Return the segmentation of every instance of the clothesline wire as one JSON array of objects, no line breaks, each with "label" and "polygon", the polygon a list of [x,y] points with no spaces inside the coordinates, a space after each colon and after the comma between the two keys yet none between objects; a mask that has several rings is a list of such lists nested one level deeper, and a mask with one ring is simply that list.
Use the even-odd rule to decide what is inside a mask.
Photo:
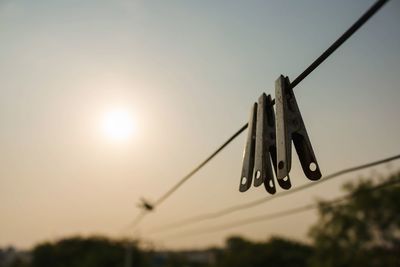
[{"label": "clothesline wire", "polygon": [[[292,90],[321,64],[348,39],[362,26],[385,4],[389,1],[387,0],[378,0],[346,31],[314,61],[296,78],[291,83]],[[153,209],[159,206],[168,198],[179,188],[218,154],[246,129],[249,125],[246,123],[238,130],[226,141],[216,150],[208,157],[190,172],[184,176],[175,184],[157,199],[152,205]],[[140,212],[131,224],[131,227],[137,226],[148,213],[149,211]]]}]

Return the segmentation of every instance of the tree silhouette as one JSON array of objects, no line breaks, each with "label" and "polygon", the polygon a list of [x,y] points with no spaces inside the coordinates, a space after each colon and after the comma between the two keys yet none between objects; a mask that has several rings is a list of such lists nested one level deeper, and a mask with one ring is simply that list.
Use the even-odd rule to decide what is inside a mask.
[{"label": "tree silhouette", "polygon": [[[47,243],[36,246],[33,251],[32,267],[99,267],[124,266],[125,252],[125,243],[113,241],[107,239],[98,237],[86,238],[75,237],[62,240],[55,243]],[[132,262],[133,266],[141,266],[141,265],[143,259],[141,254],[137,248],[133,247],[132,250]]]},{"label": "tree silhouette", "polygon": [[299,266],[307,266],[307,261],[312,253],[312,248],[304,244],[280,238],[273,238],[267,242],[256,243],[248,241],[239,237],[232,237],[227,240],[225,252],[220,257],[217,266],[220,267],[251,267],[268,266],[272,267]]},{"label": "tree silhouette", "polygon": [[[333,266],[337,267],[344,266],[400,266],[400,187],[396,185],[387,186],[378,190],[370,190],[374,185],[371,179],[345,185],[345,190],[355,195],[350,200],[333,206],[323,202],[319,203],[319,210],[320,218],[318,222],[310,231],[310,235],[314,240],[315,250],[315,254],[311,261],[311,266],[317,266],[328,267]],[[395,181],[400,180],[400,173],[387,177],[386,181]]]}]

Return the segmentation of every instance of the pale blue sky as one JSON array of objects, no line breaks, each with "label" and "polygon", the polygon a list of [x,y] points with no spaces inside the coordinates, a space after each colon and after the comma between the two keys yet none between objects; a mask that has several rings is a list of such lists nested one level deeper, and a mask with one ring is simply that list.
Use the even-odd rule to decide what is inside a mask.
[{"label": "pale blue sky", "polygon": [[[273,93],[274,82],[281,73],[293,79],[358,18],[374,1],[322,1],[312,0],[290,1],[4,1],[0,3],[0,79],[0,246],[11,244],[26,248],[37,242],[74,234],[102,234],[114,236],[138,213],[135,205],[141,195],[154,200],[247,121],[250,106],[262,92]],[[400,49],[400,2],[392,0],[341,48],[296,88],[296,95],[323,175],[339,169],[400,153],[399,99]],[[239,138],[167,201],[157,212],[146,219],[140,231],[144,238],[160,239],[146,235],[146,229],[198,213],[248,201],[266,195],[262,188],[250,190],[244,194],[238,192],[242,152],[245,135]],[[299,216],[247,226],[202,237],[197,236],[158,244],[171,248],[204,246],[221,243],[226,235],[237,233],[257,240],[279,235],[306,240],[308,227],[316,220],[315,214],[311,212]],[[317,197],[332,197],[340,193],[340,184],[358,176],[354,174],[264,206],[230,215],[206,226],[308,203]],[[126,144],[116,144],[105,141],[98,128],[103,113],[112,106],[130,108],[137,118],[137,133]],[[294,186],[309,182],[299,170],[295,155],[292,178]],[[376,169],[384,173],[388,170],[384,167]],[[393,163],[393,171],[400,163]]]}]

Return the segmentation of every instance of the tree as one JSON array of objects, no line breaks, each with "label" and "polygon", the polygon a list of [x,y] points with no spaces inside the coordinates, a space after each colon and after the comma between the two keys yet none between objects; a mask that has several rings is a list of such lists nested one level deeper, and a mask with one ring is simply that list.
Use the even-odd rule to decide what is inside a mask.
[{"label": "tree", "polygon": [[271,267],[300,266],[306,266],[308,258],[312,255],[312,248],[304,244],[281,238],[271,238],[268,242],[256,243],[249,241],[239,237],[232,237],[227,240],[225,252],[220,257],[216,266],[227,267],[252,267],[267,266]]},{"label": "tree", "polygon": [[344,187],[347,192],[351,193],[353,197],[344,202],[332,205],[328,203],[324,202],[319,203],[319,210],[320,218],[317,224],[311,228],[310,234],[314,241],[315,249],[315,254],[311,260],[311,266],[315,266],[328,267],[333,266],[337,267],[344,266],[400,266],[400,187],[395,182],[400,181],[400,172],[385,179],[381,182],[394,182],[390,186],[383,187],[373,190],[375,185],[372,179],[348,184]]},{"label": "tree", "polygon": [[[126,248],[123,242],[112,241],[107,239],[98,237],[86,238],[75,237],[61,240],[55,243],[46,243],[36,246],[33,251],[32,267],[99,267],[124,266]],[[142,266],[141,264],[143,259],[141,254],[137,248],[132,247],[132,266]]]}]

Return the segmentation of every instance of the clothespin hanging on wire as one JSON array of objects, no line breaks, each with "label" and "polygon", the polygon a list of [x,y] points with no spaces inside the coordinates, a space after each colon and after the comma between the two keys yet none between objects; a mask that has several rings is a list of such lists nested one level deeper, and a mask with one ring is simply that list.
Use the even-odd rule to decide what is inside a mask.
[{"label": "clothespin hanging on wire", "polygon": [[299,158],[303,171],[309,180],[317,180],[321,178],[321,173],[309,138],[294,94],[288,78],[281,75],[276,81],[275,85],[276,115],[276,130],[277,152],[277,180],[281,187],[288,190],[291,186],[289,175],[291,167],[291,153],[292,147],[291,145],[292,139]]},{"label": "clothespin hanging on wire", "polygon": [[274,103],[270,95],[261,94],[258,103],[254,103],[250,115],[248,127],[248,135],[243,157],[242,175],[241,177],[239,191],[244,192],[250,188],[254,175],[254,186],[259,186],[264,183],[264,186],[267,192],[274,194],[276,191],[273,175],[274,169],[279,185],[284,189],[289,189],[291,185],[289,174],[291,167],[291,145],[292,139],[304,172],[307,178],[311,180],[320,180],[321,174],[304,123],[288,78],[281,75],[275,83],[276,101],[276,119],[273,107]]},{"label": "clothespin hanging on wire", "polygon": [[258,103],[254,103],[250,116],[248,137],[244,153],[242,173],[241,181],[239,189],[242,193],[246,191],[250,188],[254,175],[254,186],[259,186],[263,183],[265,188],[269,193],[274,194],[276,191],[273,176],[273,169],[276,169],[276,156],[275,133],[275,116],[273,108],[273,104],[271,96],[263,93],[259,98]]},{"label": "clothespin hanging on wire", "polygon": [[139,208],[140,208],[147,211],[152,211],[154,209],[154,205],[150,204],[150,202],[149,202],[143,198],[141,198],[140,201],[139,205],[138,203]]},{"label": "clothespin hanging on wire", "polygon": [[275,129],[275,115],[271,96],[264,93],[259,97],[258,104],[257,115],[256,132],[254,178],[254,186],[259,186],[263,183],[267,192],[274,194],[276,191],[273,170],[276,171],[276,152]]},{"label": "clothespin hanging on wire", "polygon": [[248,126],[248,134],[244,152],[243,157],[243,161],[242,172],[239,189],[240,192],[246,192],[250,187],[252,182],[254,165],[255,147],[256,130],[257,112],[257,107],[258,107],[257,103],[254,103],[250,113],[250,116]]}]

